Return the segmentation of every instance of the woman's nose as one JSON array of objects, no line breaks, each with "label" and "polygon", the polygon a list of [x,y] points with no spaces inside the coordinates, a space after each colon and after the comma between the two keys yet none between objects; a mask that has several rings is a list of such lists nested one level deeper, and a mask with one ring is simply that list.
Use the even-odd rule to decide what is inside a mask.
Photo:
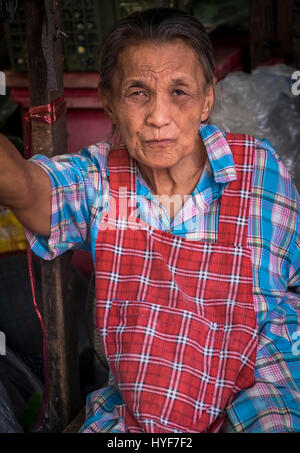
[{"label": "woman's nose", "polygon": [[170,107],[166,101],[159,96],[152,100],[149,106],[149,110],[147,115],[146,120],[147,125],[157,128],[161,128],[170,124]]}]

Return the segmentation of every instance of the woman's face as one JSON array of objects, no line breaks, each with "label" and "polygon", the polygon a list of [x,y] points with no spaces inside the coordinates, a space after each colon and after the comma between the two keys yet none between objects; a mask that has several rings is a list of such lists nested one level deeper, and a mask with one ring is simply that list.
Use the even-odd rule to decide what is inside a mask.
[{"label": "woman's face", "polygon": [[167,168],[177,164],[184,158],[194,153],[199,153],[201,141],[198,131],[201,123],[208,118],[214,101],[213,86],[207,87],[201,65],[194,51],[179,39],[174,41],[157,45],[147,42],[139,44],[133,44],[125,48],[119,56],[118,63],[112,79],[112,92],[100,92],[105,110],[119,130],[123,141],[132,157],[143,164],[155,168]]}]

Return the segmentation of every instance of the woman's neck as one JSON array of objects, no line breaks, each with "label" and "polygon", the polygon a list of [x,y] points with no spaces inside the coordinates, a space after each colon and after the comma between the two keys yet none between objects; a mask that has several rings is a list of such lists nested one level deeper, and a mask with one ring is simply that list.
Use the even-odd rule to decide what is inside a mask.
[{"label": "woman's neck", "polygon": [[201,142],[201,149],[196,152],[198,153],[191,153],[171,167],[167,168],[152,168],[140,162],[137,163],[141,174],[151,191],[155,195],[166,195],[170,196],[178,194],[190,195],[193,191],[199,180],[204,168],[207,156],[206,149],[203,142]]},{"label": "woman's neck", "polygon": [[148,186],[151,192],[167,210],[172,220],[178,211],[179,212],[187,198],[190,196],[198,183],[206,163],[207,153],[204,145],[202,141],[200,151],[196,154],[190,154],[180,161],[175,166],[168,168],[151,168],[139,162],[137,163],[141,174]]}]

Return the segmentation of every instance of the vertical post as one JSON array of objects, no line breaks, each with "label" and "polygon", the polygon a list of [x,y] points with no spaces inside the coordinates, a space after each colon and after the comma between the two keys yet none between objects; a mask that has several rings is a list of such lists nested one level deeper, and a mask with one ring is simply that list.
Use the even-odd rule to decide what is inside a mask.
[{"label": "vertical post", "polygon": [[264,60],[270,57],[272,52],[271,49],[271,44],[273,37],[274,18],[273,15],[273,4],[272,0],[264,0],[263,2],[260,0],[251,0],[250,3],[250,69],[254,68]]},{"label": "vertical post", "polygon": [[276,5],[276,36],[279,43],[279,47],[280,48],[276,49],[278,54],[283,56],[292,59],[293,55],[292,44],[292,27],[293,25],[292,20],[293,0],[277,0]]},{"label": "vertical post", "polygon": [[292,49],[292,0],[251,0],[250,5],[250,51],[251,69],[255,68],[258,64],[271,57],[283,57],[286,59],[292,59],[293,54]]},{"label": "vertical post", "polygon": [[[72,279],[73,275],[71,271],[71,252],[67,252],[62,256],[50,262],[44,260],[41,264],[43,303],[42,311],[48,338],[50,386],[49,390],[48,411],[49,424],[51,432],[61,432],[75,416],[81,406],[79,387],[79,378],[76,309]],[[26,25],[28,68],[30,91],[30,106],[49,104],[64,93],[62,54],[59,34],[55,33],[55,23],[59,29],[59,13],[58,0],[26,0]],[[41,153],[49,157],[67,152],[66,115],[62,115],[55,123],[51,124],[32,121],[32,146],[33,154]],[[54,21],[53,28],[49,27],[49,7]],[[48,31],[46,43],[41,39],[45,34],[45,25]],[[48,66],[45,57],[45,44],[48,52]],[[57,87],[53,90],[53,75]],[[49,84],[49,77],[52,69],[52,79]]]}]

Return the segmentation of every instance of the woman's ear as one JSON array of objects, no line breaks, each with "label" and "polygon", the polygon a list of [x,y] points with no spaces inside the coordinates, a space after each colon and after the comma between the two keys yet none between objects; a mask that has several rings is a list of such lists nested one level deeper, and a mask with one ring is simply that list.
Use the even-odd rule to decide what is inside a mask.
[{"label": "woman's ear", "polygon": [[113,125],[114,124],[116,123],[115,118],[114,112],[113,111],[112,100],[112,96],[110,90],[107,89],[102,86],[101,81],[98,86],[98,92],[100,100],[101,103],[105,112],[109,117]]},{"label": "woman's ear", "polygon": [[215,88],[217,81],[216,77],[214,77],[211,83],[206,87],[205,92],[205,101],[201,117],[201,122],[205,122],[209,117],[213,108],[214,103],[215,99]]}]

